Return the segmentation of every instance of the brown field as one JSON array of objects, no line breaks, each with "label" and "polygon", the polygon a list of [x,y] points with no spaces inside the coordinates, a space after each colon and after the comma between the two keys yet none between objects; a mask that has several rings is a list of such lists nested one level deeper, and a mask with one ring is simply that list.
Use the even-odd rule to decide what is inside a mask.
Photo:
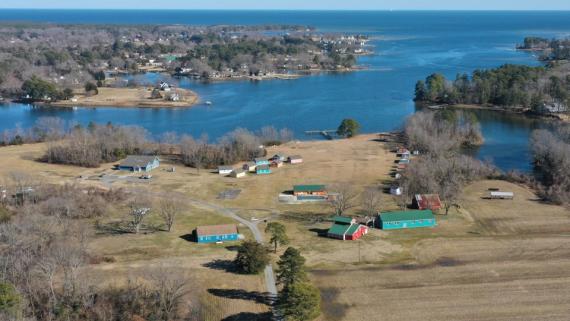
[{"label": "brown field", "polygon": [[[570,211],[561,207],[541,204],[530,190],[510,183],[499,181],[481,181],[468,187],[461,202],[462,211],[450,215],[465,218],[442,222],[434,229],[419,231],[394,231],[387,233],[386,240],[401,245],[406,255],[401,256],[402,262],[373,265],[356,265],[342,269],[314,269],[313,278],[323,291],[325,314],[322,320],[445,320],[567,320],[570,303],[567,298],[570,294],[570,249],[567,231],[570,227]],[[489,187],[498,187],[502,190],[515,192],[515,201],[485,200],[481,198]]]},{"label": "brown field", "polygon": [[77,106],[94,107],[106,106],[121,107],[153,107],[157,108],[164,107],[188,107],[198,103],[198,96],[192,91],[184,89],[175,89],[181,96],[181,101],[169,101],[162,99],[151,99],[152,88],[118,88],[100,87],[98,95],[86,96],[84,92],[80,92],[76,93],[77,101],[66,100],[52,103],[53,106],[66,107],[73,107]]},{"label": "brown field", "polygon": [[[269,149],[269,153],[301,154],[305,161],[302,165],[286,165],[267,176],[251,175],[242,179],[221,177],[211,171],[186,168],[164,160],[160,169],[154,171],[152,181],[135,180],[138,175],[113,171],[110,164],[97,169],[87,169],[38,163],[34,159],[40,156],[45,144],[0,148],[0,177],[12,171],[27,171],[48,182],[77,182],[81,184],[146,189],[158,195],[173,192],[193,200],[201,200],[233,209],[243,217],[278,220],[286,224],[292,245],[301,248],[311,270],[312,280],[322,289],[324,314],[320,320],[374,321],[381,320],[566,320],[570,305],[570,246],[566,243],[570,222],[568,209],[541,203],[528,188],[500,181],[482,181],[467,187],[460,202],[461,208],[452,210],[448,216],[438,215],[438,226],[434,228],[389,232],[374,230],[358,242],[343,242],[318,236],[331,224],[325,221],[332,211],[328,205],[290,205],[277,202],[278,194],[296,184],[350,182],[358,189],[385,183],[394,164],[395,155],[389,152],[385,144],[374,140],[375,135],[364,135],[351,140],[295,142]],[[268,311],[268,306],[260,302],[260,294],[265,288],[262,277],[250,277],[232,274],[223,268],[235,255],[230,244],[202,246],[182,239],[197,225],[232,222],[209,209],[189,206],[172,233],[158,232],[143,235],[99,233],[90,246],[94,255],[114,258],[117,262],[92,265],[89,270],[97,280],[109,280],[149,266],[176,267],[190,276],[207,311],[207,320],[218,320],[234,315],[239,320],[254,320]],[[516,193],[514,201],[486,200],[481,198],[491,186]],[[217,194],[228,189],[239,189],[242,193],[234,200],[217,200]],[[126,176],[106,183],[98,177],[101,173]],[[110,214],[102,223],[108,224],[125,216],[123,212]],[[385,195],[384,209],[396,209],[394,198]],[[165,171],[175,165],[176,173]],[[250,237],[242,226],[239,231]]]},{"label": "brown field", "polygon": [[[312,264],[350,264],[359,258],[349,256],[357,244],[339,242],[320,237],[312,230],[319,226],[326,227],[327,223],[312,223],[303,219],[330,215],[331,209],[325,205],[285,205],[277,202],[277,195],[295,184],[316,183],[353,182],[360,188],[377,184],[386,179],[395,159],[394,155],[387,152],[382,144],[372,140],[376,136],[370,135],[347,141],[319,141],[288,144],[279,148],[271,148],[270,153],[280,152],[303,155],[306,163],[295,166],[286,166],[275,170],[274,174],[267,176],[250,176],[244,179],[225,178],[206,170],[198,171],[164,161],[160,169],[153,171],[153,179],[149,181],[136,180],[140,174],[120,173],[112,170],[112,164],[90,169],[41,163],[36,161],[47,147],[44,143],[0,148],[0,177],[8,176],[12,172],[26,172],[47,183],[57,183],[74,182],[81,185],[124,187],[130,189],[147,189],[156,196],[172,192],[192,198],[218,204],[234,209],[243,217],[272,218],[282,214],[301,217],[283,220],[289,227],[293,245],[301,247]],[[160,231],[141,235],[114,233],[111,228],[102,228],[96,231],[95,239],[90,243],[90,251],[94,257],[111,259],[116,262],[91,265],[86,272],[98,283],[113,283],[151,267],[180,269],[180,273],[189,275],[199,297],[205,308],[205,320],[219,320],[233,316],[238,320],[253,320],[267,316],[268,306],[260,302],[265,285],[261,276],[252,277],[235,274],[224,269],[228,262],[235,257],[231,244],[219,245],[200,245],[187,241],[181,237],[191,232],[197,225],[227,223],[232,221],[209,210],[189,205],[183,216],[179,219],[172,234]],[[362,247],[362,259],[373,261],[388,255],[400,247],[391,245],[372,234]],[[99,220],[100,227],[110,226],[126,217],[126,209]],[[227,189],[240,189],[241,193],[236,200],[216,200],[217,194]],[[115,180],[110,185],[101,181],[100,174],[124,176]],[[247,237],[252,237],[247,229],[240,227],[240,232]],[[170,173],[164,170],[176,165],[176,173]],[[156,217],[151,223],[160,224]]]}]

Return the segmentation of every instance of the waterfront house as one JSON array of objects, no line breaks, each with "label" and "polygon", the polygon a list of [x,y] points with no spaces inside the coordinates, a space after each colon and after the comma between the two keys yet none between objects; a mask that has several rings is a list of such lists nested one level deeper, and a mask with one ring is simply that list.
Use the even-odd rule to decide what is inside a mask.
[{"label": "waterfront house", "polygon": [[118,169],[121,170],[137,172],[148,172],[154,169],[159,167],[160,161],[158,157],[156,156],[129,155],[128,157],[119,164]]},{"label": "waterfront house", "polygon": [[234,224],[226,224],[228,225],[223,225],[201,226],[197,227],[195,231],[196,239],[197,243],[213,243],[229,241],[238,241],[239,237],[237,226]]},{"label": "waterfront house", "polygon": [[303,163],[303,158],[299,155],[288,156],[288,161],[289,163],[294,165],[295,164],[299,164]]},{"label": "waterfront house", "polygon": [[439,210],[443,207],[440,198],[438,194],[416,194],[412,200],[412,207],[421,210],[430,210],[435,211]]},{"label": "waterfront house", "polygon": [[357,223],[355,219],[349,217],[339,216],[335,216],[333,219],[333,224],[327,232],[327,237],[343,240],[356,240],[360,238],[364,235],[368,233],[368,227],[364,225]]},{"label": "waterfront house", "polygon": [[265,165],[269,165],[270,163],[267,159],[261,158],[255,158],[254,161],[256,166]]},{"label": "waterfront house", "polygon": [[220,166],[219,165],[218,170],[219,175],[226,176],[232,173],[233,169],[234,171],[233,167],[229,166]]},{"label": "waterfront house", "polygon": [[237,178],[242,178],[246,176],[246,171],[240,168],[239,169],[235,169],[230,173],[230,177]]},{"label": "waterfront house", "polygon": [[256,174],[261,175],[271,174],[271,170],[269,166],[270,165],[265,164],[264,165],[260,165],[256,166]]},{"label": "waterfront house", "polygon": [[256,163],[254,162],[246,162],[243,166],[242,168],[246,171],[251,172],[255,172],[256,168]]},{"label": "waterfront house", "polygon": [[432,227],[436,226],[436,219],[431,210],[419,210],[417,211],[403,211],[380,213],[378,216],[378,227],[384,230],[399,229],[415,228],[426,227]]}]

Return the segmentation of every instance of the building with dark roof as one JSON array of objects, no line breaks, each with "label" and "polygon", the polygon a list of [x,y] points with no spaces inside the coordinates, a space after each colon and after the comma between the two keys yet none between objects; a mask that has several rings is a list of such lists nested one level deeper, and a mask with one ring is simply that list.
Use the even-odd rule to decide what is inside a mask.
[{"label": "building with dark roof", "polygon": [[197,227],[195,231],[196,239],[198,243],[212,243],[230,241],[235,241],[239,239],[239,236],[237,226],[234,224],[229,224],[225,225],[221,225],[201,226]]},{"label": "building with dark roof", "polygon": [[147,156],[133,155],[129,155],[126,159],[121,162],[118,167],[121,170],[125,170],[137,172],[148,172],[154,169],[159,167],[160,161],[157,156]]}]

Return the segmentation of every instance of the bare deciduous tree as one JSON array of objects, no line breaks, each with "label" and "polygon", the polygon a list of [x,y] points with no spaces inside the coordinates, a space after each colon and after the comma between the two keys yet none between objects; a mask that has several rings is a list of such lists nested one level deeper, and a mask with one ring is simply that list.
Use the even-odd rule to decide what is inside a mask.
[{"label": "bare deciduous tree", "polygon": [[357,202],[358,194],[354,187],[349,183],[339,183],[332,185],[330,189],[331,193],[331,199],[330,203],[334,210],[336,215],[343,215],[345,211],[346,211],[357,206]]},{"label": "bare deciduous tree", "polygon": [[129,213],[131,217],[131,223],[134,233],[137,234],[139,233],[144,220],[150,212],[151,208],[149,202],[145,198],[141,197],[137,197],[130,202],[129,206],[130,210]]},{"label": "bare deciduous tree", "polygon": [[173,199],[164,199],[160,201],[158,210],[160,215],[163,220],[168,232],[170,232],[175,222],[177,216],[179,215],[183,208],[182,204],[178,201]]},{"label": "bare deciduous tree", "polygon": [[365,213],[369,216],[374,217],[380,212],[382,203],[382,194],[380,190],[376,187],[368,187],[364,192],[361,197],[361,206]]}]

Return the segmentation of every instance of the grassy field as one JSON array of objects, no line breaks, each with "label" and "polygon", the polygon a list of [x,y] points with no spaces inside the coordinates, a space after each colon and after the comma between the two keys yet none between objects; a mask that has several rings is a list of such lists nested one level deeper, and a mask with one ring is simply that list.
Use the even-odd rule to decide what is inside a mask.
[{"label": "grassy field", "polygon": [[[358,243],[344,243],[320,237],[314,228],[326,228],[328,223],[315,223],[313,219],[330,216],[332,209],[325,205],[288,205],[279,203],[277,199],[280,192],[290,189],[295,184],[350,182],[360,189],[377,184],[389,178],[388,174],[394,163],[395,156],[387,151],[384,145],[373,140],[376,136],[368,134],[349,141],[337,141],[293,142],[278,148],[270,148],[269,153],[301,154],[305,160],[304,164],[276,169],[274,174],[266,176],[250,176],[239,180],[220,176],[207,170],[198,171],[164,161],[160,169],[153,171],[153,180],[136,180],[139,174],[112,171],[113,164],[104,165],[99,168],[90,169],[41,163],[36,161],[46,148],[45,143],[1,148],[0,177],[7,177],[13,172],[25,172],[46,183],[67,183],[72,182],[82,185],[146,190],[157,195],[175,195],[216,203],[235,210],[243,217],[278,219],[282,216],[287,218],[281,220],[288,225],[293,245],[302,248],[311,265],[351,264],[360,259],[350,255]],[[208,210],[189,205],[171,233],[160,231],[137,235],[112,231],[113,224],[127,220],[128,210],[123,209],[100,220],[99,224],[102,228],[96,231],[89,248],[93,256],[100,258],[103,262],[89,267],[89,275],[98,283],[113,283],[150,268],[174,268],[190,277],[200,300],[204,304],[204,320],[252,320],[267,318],[268,307],[261,299],[265,286],[261,277],[237,275],[227,269],[229,261],[236,257],[234,244],[216,245],[199,245],[188,241],[183,237],[192,232],[197,225],[231,223],[228,219]],[[375,261],[392,253],[395,248],[376,235],[369,235],[362,247],[362,260]],[[240,189],[240,195],[234,200],[217,200],[218,194],[228,189]],[[108,182],[99,177],[103,174],[115,177]],[[155,226],[161,223],[156,217],[147,222]],[[250,238],[249,231],[241,227],[239,232]],[[176,173],[164,170],[176,165]],[[261,222],[260,229],[265,227]]]},{"label": "grassy field", "polygon": [[[324,314],[321,321],[435,320],[566,320],[570,304],[566,299],[570,293],[570,246],[566,245],[570,224],[570,214],[567,209],[541,203],[533,192],[523,187],[500,181],[481,181],[466,187],[460,202],[461,208],[451,210],[449,215],[437,215],[438,226],[434,228],[398,231],[373,230],[359,242],[343,242],[319,236],[331,225],[325,220],[333,214],[329,205],[293,205],[278,203],[278,194],[297,184],[330,184],[349,181],[358,190],[388,182],[395,158],[386,145],[375,140],[375,135],[364,135],[351,140],[295,142],[269,149],[269,153],[301,154],[306,162],[300,165],[287,165],[266,176],[251,175],[242,179],[222,177],[208,170],[199,171],[163,161],[161,168],[153,172],[153,180],[136,180],[138,175],[113,171],[111,163],[95,170],[39,163],[35,161],[46,147],[41,144],[1,148],[0,177],[15,171],[25,171],[46,182],[76,182],[83,185],[145,189],[156,195],[176,194],[182,197],[214,203],[234,210],[243,217],[276,220],[286,224],[292,245],[301,249],[311,271],[311,277],[322,290]],[[205,309],[204,320],[253,320],[266,318],[268,309],[259,295],[265,288],[262,278],[237,275],[228,269],[228,263],[235,255],[233,244],[217,245],[198,245],[183,238],[198,225],[228,223],[232,221],[207,209],[188,205],[171,233],[160,231],[139,235],[98,232],[91,244],[92,254],[115,260],[90,266],[90,272],[97,280],[108,281],[150,267],[172,266],[190,277]],[[515,201],[484,200],[487,189],[492,187],[516,193]],[[235,200],[218,200],[218,194],[229,189],[241,190]],[[100,224],[110,224],[125,218],[126,210],[108,215]],[[390,195],[384,195],[383,210],[397,209],[396,202]],[[101,181],[101,173],[116,177],[110,181]],[[176,173],[165,171],[175,165]],[[247,238],[251,236],[245,229],[240,228]],[[160,224],[155,217],[149,223]]]},{"label": "grassy field", "polygon": [[[378,264],[366,264],[346,266],[342,269],[314,269],[312,274],[316,283],[320,285],[323,294],[325,314],[323,320],[545,320],[567,320],[570,303],[566,298],[570,295],[570,249],[567,231],[570,226],[570,214],[568,210],[560,207],[541,204],[530,190],[510,183],[498,181],[481,181],[468,187],[461,202],[462,211],[453,213],[436,228],[411,231],[393,231],[385,234],[384,241],[401,246],[401,256],[395,255],[400,261],[388,261]],[[516,192],[514,201],[486,200],[481,198],[489,187],[498,187],[502,190]]]}]

